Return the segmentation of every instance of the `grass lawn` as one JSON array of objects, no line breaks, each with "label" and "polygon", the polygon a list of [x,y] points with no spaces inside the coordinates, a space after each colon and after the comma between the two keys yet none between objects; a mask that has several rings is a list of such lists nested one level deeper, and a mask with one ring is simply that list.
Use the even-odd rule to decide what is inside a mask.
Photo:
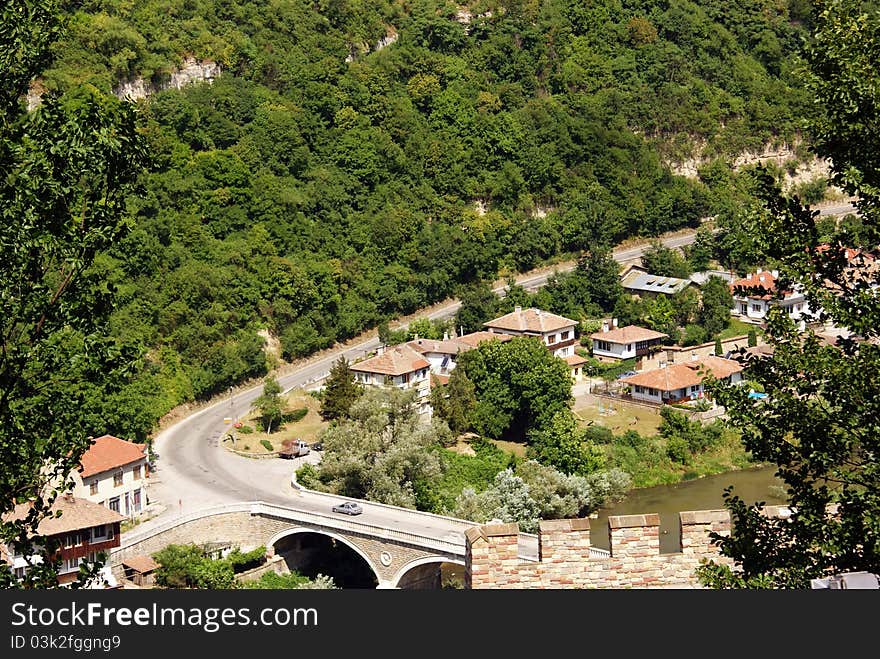
[{"label": "grass lawn", "polygon": [[502,450],[508,453],[512,453],[518,457],[525,458],[526,454],[526,443],[498,440],[487,440]]},{"label": "grass lawn", "polygon": [[761,326],[750,324],[734,318],[731,318],[727,327],[719,333],[718,337],[723,340],[739,336],[747,335],[751,329],[755,329],[758,336],[764,335]]},{"label": "grass lawn", "polygon": [[[239,429],[230,428],[229,432],[235,432],[236,441],[234,446],[235,450],[258,454],[265,454],[269,452],[262,444],[260,440],[267,440],[273,445],[273,451],[279,450],[285,440],[300,438],[308,443],[314,442],[321,430],[329,425],[321,419],[319,414],[320,402],[302,390],[296,389],[288,394],[284,408],[285,414],[301,408],[306,407],[309,411],[300,421],[284,423],[278,431],[274,431],[269,435],[260,429],[259,420],[259,412],[254,410],[239,420],[246,426],[253,428],[253,432],[248,434]],[[224,439],[224,445],[232,448],[233,444],[228,439]]]},{"label": "grass lawn", "polygon": [[656,434],[661,422],[659,411],[645,407],[628,404],[622,401],[612,401],[602,398],[588,396],[583,399],[576,400],[574,413],[586,424],[591,421],[596,424],[604,426],[616,434],[622,434],[629,430],[634,430],[644,436],[651,436]]}]

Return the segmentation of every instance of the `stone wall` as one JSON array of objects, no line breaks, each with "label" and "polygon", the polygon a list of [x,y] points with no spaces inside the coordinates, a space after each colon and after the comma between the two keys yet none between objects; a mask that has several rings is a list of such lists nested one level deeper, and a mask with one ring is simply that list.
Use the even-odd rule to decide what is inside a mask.
[{"label": "stone wall", "polygon": [[680,512],[681,551],[669,554],[659,554],[659,515],[653,514],[609,517],[607,531],[610,537],[610,557],[590,557],[591,529],[589,519],[542,521],[540,525],[538,562],[523,560],[517,557],[518,529],[516,524],[502,524],[473,527],[466,532],[466,588],[480,589],[669,588],[700,588],[693,572],[701,561],[709,558],[730,564],[729,559],[720,557],[717,548],[711,544],[709,535],[711,531],[729,535],[731,518],[726,510]]}]

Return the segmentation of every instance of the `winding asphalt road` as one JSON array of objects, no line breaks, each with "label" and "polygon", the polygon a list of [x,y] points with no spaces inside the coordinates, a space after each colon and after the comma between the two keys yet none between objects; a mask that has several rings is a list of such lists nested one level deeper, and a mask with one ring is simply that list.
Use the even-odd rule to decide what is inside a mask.
[{"label": "winding asphalt road", "polygon": [[[295,490],[290,483],[290,476],[301,463],[315,455],[294,460],[245,458],[232,453],[220,446],[220,440],[230,427],[227,420],[243,416],[250,410],[253,401],[261,394],[262,386],[257,385],[191,415],[160,433],[154,440],[154,448],[158,455],[155,478],[151,478],[150,499],[161,503],[165,508],[159,515],[142,523],[140,530],[173,517],[217,504],[258,500],[295,507],[314,512],[327,513],[339,497]],[[285,390],[307,386],[325,377],[333,363],[342,354],[351,362],[380,346],[377,338],[370,338],[351,347],[342,348],[311,364],[277,379]],[[392,525],[403,530],[424,531],[433,523],[427,516],[363,502],[364,513],[359,519],[369,523]],[[517,283],[530,291],[543,286],[552,272],[525,274],[517,278]],[[620,262],[638,258],[649,245],[640,246],[615,250],[614,258]],[[452,302],[423,316],[430,319],[444,319],[454,315],[461,303]],[[667,238],[662,241],[667,247],[680,247],[694,241],[694,233]],[[439,536],[460,525],[443,523],[437,518]],[[851,205],[829,209],[825,214],[844,214],[852,211]],[[555,271],[572,270],[574,263],[559,265]],[[504,286],[494,289],[504,295]]]}]

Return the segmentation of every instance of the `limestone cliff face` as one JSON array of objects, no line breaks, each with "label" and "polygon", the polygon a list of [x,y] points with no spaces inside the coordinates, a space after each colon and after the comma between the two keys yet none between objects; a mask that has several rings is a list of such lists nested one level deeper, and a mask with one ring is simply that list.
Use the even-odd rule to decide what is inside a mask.
[{"label": "limestone cliff face", "polygon": [[[158,84],[140,77],[130,80],[122,80],[113,90],[114,95],[121,99],[139,100],[166,89],[178,89],[197,82],[212,82],[221,75],[222,70],[219,64],[210,60],[200,61],[190,57],[185,59],[181,67],[172,71],[170,75]],[[30,85],[27,95],[27,108],[30,112],[39,107],[42,94],[46,91],[40,80],[36,80]]]},{"label": "limestone cliff face", "polygon": [[190,84],[198,82],[212,82],[221,75],[221,66],[215,62],[209,61],[198,61],[194,58],[187,58],[180,69],[173,71],[167,81],[156,84],[139,77],[129,81],[123,81],[113,90],[115,95],[120,98],[128,98],[134,100],[139,100],[159,91],[167,89],[180,89]]}]

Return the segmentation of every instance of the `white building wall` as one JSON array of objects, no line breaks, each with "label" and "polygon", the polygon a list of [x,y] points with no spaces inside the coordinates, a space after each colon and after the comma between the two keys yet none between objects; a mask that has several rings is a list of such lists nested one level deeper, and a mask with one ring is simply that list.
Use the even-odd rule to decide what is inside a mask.
[{"label": "white building wall", "polygon": [[[141,513],[146,505],[146,489],[147,483],[146,468],[146,457],[144,459],[124,466],[96,474],[83,479],[78,472],[74,472],[74,485],[73,495],[108,507],[111,499],[119,497],[119,505],[118,512],[123,515],[132,516]],[[122,485],[114,485],[114,476],[121,472],[122,476]],[[97,491],[92,494],[92,483],[97,483]],[[138,491],[140,495],[140,501],[138,505],[135,495]],[[139,467],[139,478],[135,473]]]},{"label": "white building wall", "polygon": [[624,344],[610,343],[610,350],[601,349],[597,347],[597,339],[593,339],[593,356],[610,358],[624,360],[635,356],[635,343]]}]

